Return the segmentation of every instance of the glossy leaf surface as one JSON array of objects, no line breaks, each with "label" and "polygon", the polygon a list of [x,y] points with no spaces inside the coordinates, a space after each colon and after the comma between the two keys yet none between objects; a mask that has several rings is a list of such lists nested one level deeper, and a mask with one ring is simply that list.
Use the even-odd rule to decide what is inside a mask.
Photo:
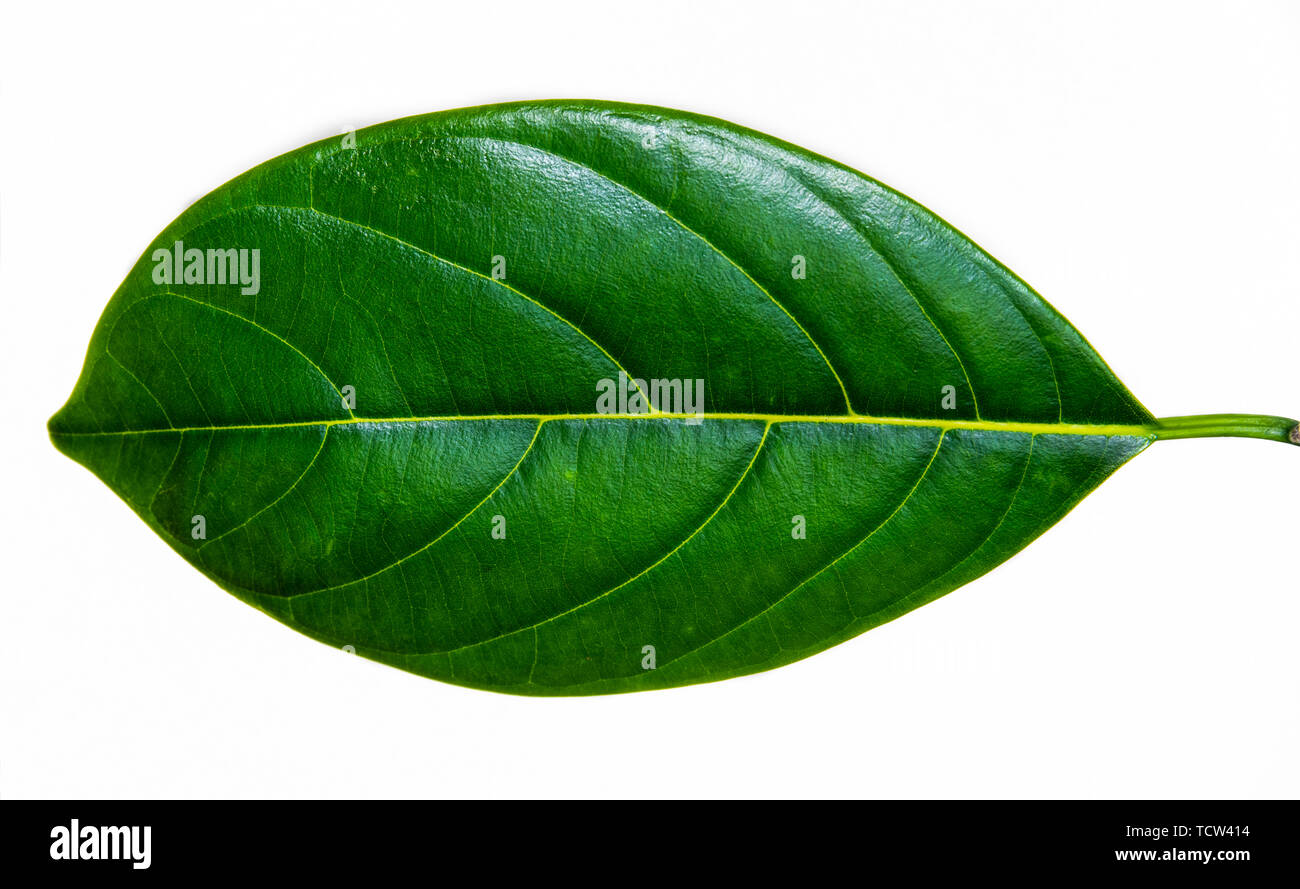
[{"label": "glossy leaf surface", "polygon": [[[197,202],[152,243],[104,312],[72,398],[49,424],[57,447],[95,472],[188,561],[233,594],[311,636],[423,675],[475,687],[530,694],[586,694],[666,687],[750,673],[801,658],[907,612],[989,571],[1038,536],[1118,467],[1159,436],[1160,426],[1062,317],[1017,278],[927,210],[859,173],[757,133],[681,112],[589,101],[490,106],[397,121],[303,148],[258,167]],[[677,400],[647,414],[607,414],[598,407],[599,387],[626,372],[633,394],[659,380],[702,382],[702,419]],[[1268,437],[1292,435],[1290,421],[1262,418]]]}]

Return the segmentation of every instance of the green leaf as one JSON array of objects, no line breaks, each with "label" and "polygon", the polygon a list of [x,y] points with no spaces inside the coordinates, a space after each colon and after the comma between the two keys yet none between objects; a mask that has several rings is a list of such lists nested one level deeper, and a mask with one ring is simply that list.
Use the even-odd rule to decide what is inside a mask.
[{"label": "green leaf", "polygon": [[[410,671],[462,685],[527,694],[587,694],[667,687],[753,673],[804,657],[901,615],[989,571],[1042,533],[1122,464],[1158,438],[1229,434],[1297,441],[1294,420],[1245,416],[1154,420],[1070,324],[1020,280],[928,210],[863,175],[795,147],[721,121],[663,109],[592,102],[546,102],[483,107],[400,120],[306,147],[261,165],[203,198],[157,237],[105,309],[71,400],[49,423],[55,446],[97,474],[181,555],[231,593],[310,636]],[[655,411],[635,414],[638,394],[654,395]]]}]

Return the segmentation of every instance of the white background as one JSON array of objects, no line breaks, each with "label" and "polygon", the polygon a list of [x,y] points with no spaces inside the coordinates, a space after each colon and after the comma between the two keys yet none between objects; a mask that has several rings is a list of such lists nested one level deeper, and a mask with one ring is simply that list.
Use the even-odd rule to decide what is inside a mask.
[{"label": "white background", "polygon": [[306,639],[227,595],[183,562],[98,480],[50,447],[43,425],[71,390],[99,311],[151,238],[192,200],[260,161],[325,135],[413,113],[521,98],[594,97],[668,105],[723,117],[799,143],[876,176],[930,206],[1023,276],[1073,321],[1156,415],[1227,411],[1300,414],[1296,335],[1300,320],[1300,6],[1287,3],[674,3],[274,3],[6,3],[0,28],[3,425],[3,592],[0,613],[0,797],[337,796],[845,795],[879,797],[1294,797],[1300,794],[1300,607],[1296,568],[1300,451],[1239,439],[1157,443],[1014,560],[951,596],[819,656],[764,675],[665,692],[589,699],[524,699],[451,687],[367,662]]}]

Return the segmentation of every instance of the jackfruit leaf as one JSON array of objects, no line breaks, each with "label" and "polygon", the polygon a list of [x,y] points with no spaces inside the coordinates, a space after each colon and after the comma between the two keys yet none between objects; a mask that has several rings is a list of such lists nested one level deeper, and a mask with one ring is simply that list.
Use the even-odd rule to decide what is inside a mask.
[{"label": "jackfruit leaf", "polygon": [[906,613],[988,572],[1045,531],[1122,464],[1159,438],[1231,434],[1295,441],[1295,421],[1258,415],[1155,420],[1068,322],[1017,277],[928,210],[868,177],[805,150],[718,120],[657,108],[582,100],[488,106],[399,120],[310,145],[259,166],[202,198],[157,236],[111,300],[94,332],[80,381],[48,427],[56,447],[94,472],[187,561],[232,594],[309,636],[424,676],[478,688],[525,694],[590,694],[670,687],[752,673],[802,658]]}]

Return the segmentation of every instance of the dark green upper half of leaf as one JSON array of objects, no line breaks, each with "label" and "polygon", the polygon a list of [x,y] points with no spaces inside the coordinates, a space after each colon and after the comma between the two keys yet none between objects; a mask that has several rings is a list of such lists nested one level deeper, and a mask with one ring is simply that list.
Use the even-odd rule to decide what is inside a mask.
[{"label": "dark green upper half of leaf", "polygon": [[[156,239],[115,295],[93,339],[86,370],[68,404],[50,424],[55,433],[342,419],[341,386],[357,388],[356,417],[590,413],[597,381],[625,370],[634,378],[703,379],[708,412],[961,419],[1042,423],[1147,424],[1152,419],[1072,326],[1015,276],[927,209],[862,174],[793,146],[721,121],[664,109],[563,100],[476,108],[400,120],[357,132],[354,149],[337,139],[324,140],[265,163],[200,200]],[[188,285],[156,285],[151,254],[180,240],[188,247],[261,249],[261,292],[244,296],[237,286]],[[220,366],[205,346],[215,340],[265,340],[256,381],[233,384],[241,369]],[[172,374],[159,362],[133,368],[130,355],[170,351],[176,358]],[[946,385],[956,391],[955,409],[939,407]],[[505,258],[505,278],[492,279],[496,256]],[[807,277],[791,275],[798,256]]]}]

